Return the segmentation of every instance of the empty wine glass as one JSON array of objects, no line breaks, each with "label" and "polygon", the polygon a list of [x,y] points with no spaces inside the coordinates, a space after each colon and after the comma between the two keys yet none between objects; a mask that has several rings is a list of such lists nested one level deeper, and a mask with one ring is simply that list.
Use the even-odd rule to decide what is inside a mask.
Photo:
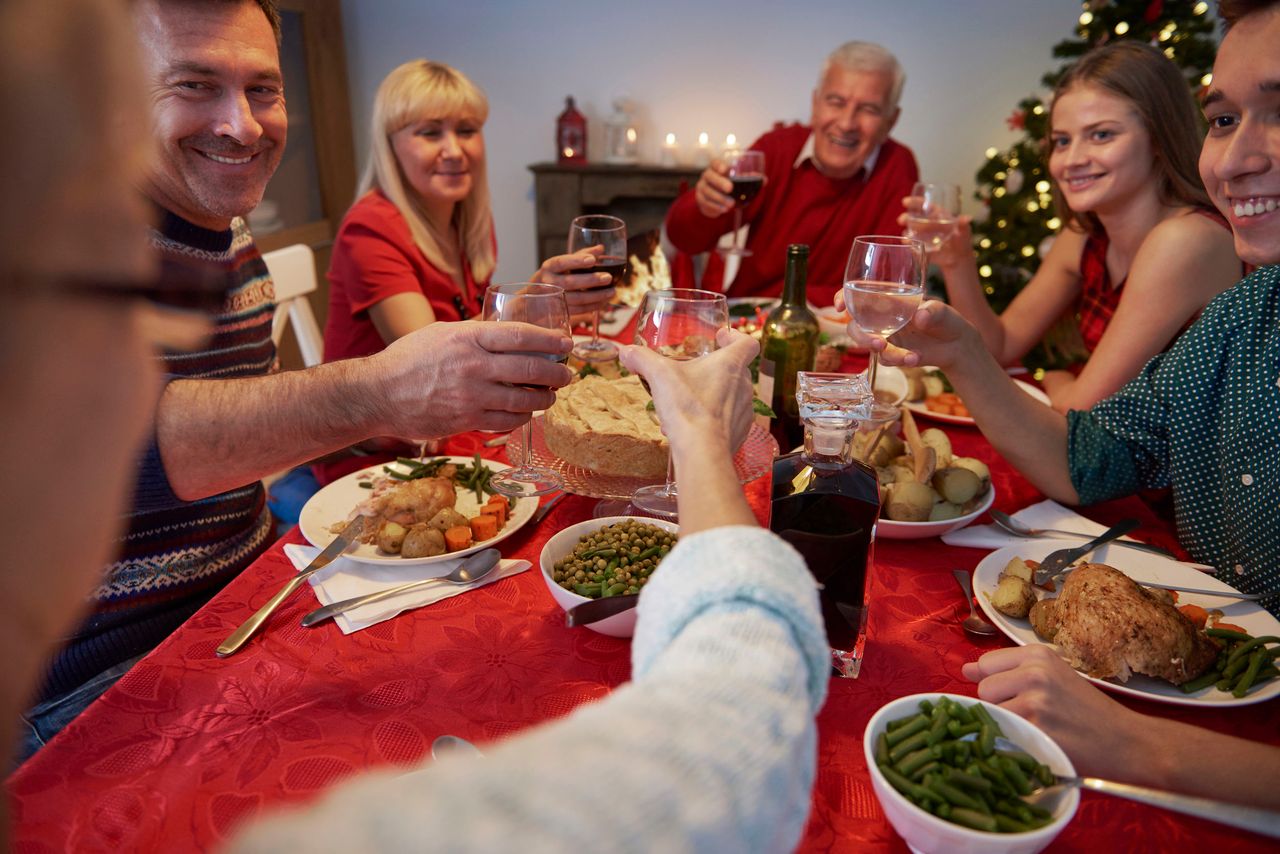
[{"label": "empty wine glass", "polygon": [[940,249],[955,231],[960,209],[960,189],[958,185],[942,183],[918,182],[913,186],[911,196],[920,200],[918,208],[909,208],[906,217],[906,235],[923,243],[927,252],[934,252]]},{"label": "empty wine glass", "polygon": [[734,212],[734,239],[732,247],[724,251],[726,255],[748,256],[753,253],[741,246],[742,210],[760,192],[764,182],[765,157],[763,152],[755,150],[730,150],[722,156],[728,167],[727,175],[733,184],[733,188],[730,194],[735,201]]},{"label": "empty wine glass", "polygon": [[[627,262],[627,233],[624,221],[614,216],[602,215],[583,215],[575,218],[570,225],[567,252],[571,254],[598,245],[603,245],[603,251],[592,268],[576,272],[609,273],[612,277],[609,283],[593,287],[588,290],[601,290],[616,286],[623,277]],[[600,339],[599,330],[601,311],[596,307],[593,317],[591,340],[575,346],[574,355],[585,361],[602,361],[616,358],[618,348],[612,342]]]},{"label": "empty wine glass", "polygon": [[[844,286],[845,305],[853,323],[866,334],[886,339],[908,323],[922,299],[926,267],[923,243],[912,238],[895,236],[858,236],[854,241],[847,264]],[[876,401],[872,409],[872,419],[886,420],[894,416],[896,408]],[[871,349],[869,355],[868,379],[870,386],[874,390],[878,363],[878,351]]]},{"label": "empty wine glass", "polygon": [[[536,283],[490,285],[484,297],[484,316],[486,320],[501,322],[522,322],[570,334],[569,313],[563,289],[559,286]],[[507,469],[494,475],[490,482],[495,490],[505,495],[520,497],[541,495],[560,489],[562,482],[560,475],[550,468],[533,464],[531,460],[532,436],[532,419],[523,424],[523,438],[520,463],[514,468]],[[563,363],[568,355],[540,352],[522,353]],[[525,386],[529,388],[544,388],[540,386]]]},{"label": "empty wine glass", "polygon": [[[725,295],[709,291],[690,289],[669,289],[648,292],[644,298],[635,330],[635,343],[649,348],[669,358],[684,361],[715,351],[717,330],[728,327],[728,310]],[[669,456],[665,485],[640,487],[632,494],[632,505],[653,515],[671,518],[677,517],[677,489],[672,460]]]}]

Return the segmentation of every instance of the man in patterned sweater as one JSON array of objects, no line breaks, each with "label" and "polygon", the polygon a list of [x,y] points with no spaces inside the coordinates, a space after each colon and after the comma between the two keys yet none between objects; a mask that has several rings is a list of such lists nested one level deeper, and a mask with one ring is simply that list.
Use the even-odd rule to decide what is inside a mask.
[{"label": "man in patterned sweater", "polygon": [[268,273],[242,218],[257,205],[281,158],[288,129],[278,51],[280,20],[271,0],[140,0],[132,5],[152,109],[154,158],[144,190],[160,218],[150,237],[166,279],[219,287],[227,294],[211,341],[204,350],[163,357],[168,382],[157,406],[153,439],[141,463],[135,500],[120,558],[109,567],[93,598],[91,615],[53,661],[37,705],[29,711],[26,752],[32,752],[114,682],[132,662],[157,644],[270,544],[272,526],[260,478],[372,436],[434,437],[472,429],[510,430],[554,401],[553,393],[518,386],[562,387],[571,379],[567,368],[544,359],[509,351],[566,353],[572,342],[560,334],[517,324],[436,323],[369,358],[323,365],[305,371],[269,373],[276,357],[271,335],[273,291]]}]

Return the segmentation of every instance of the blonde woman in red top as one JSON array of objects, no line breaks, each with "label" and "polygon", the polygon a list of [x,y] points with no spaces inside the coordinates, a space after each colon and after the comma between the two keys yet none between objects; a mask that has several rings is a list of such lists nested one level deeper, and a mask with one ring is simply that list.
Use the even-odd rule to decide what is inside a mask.
[{"label": "blonde woman in red top", "polygon": [[989,307],[976,267],[968,219],[963,217],[955,235],[932,258],[944,274],[949,302],[979,330],[990,352],[1003,364],[1017,363],[1065,311],[1075,312],[1090,358],[1078,375],[1068,371],[1049,371],[1042,382],[1056,410],[1085,409],[1120,388],[1153,356],[1163,351],[1213,298],[1239,280],[1243,272],[1228,227],[1210,203],[1196,170],[1202,134],[1196,108],[1181,71],[1157,49],[1137,42],[1121,41],[1093,50],[1068,70],[1054,91],[1047,159],[1056,206],[1065,224],[1035,275],[1000,316]]},{"label": "blonde woman in red top", "polygon": [[[462,73],[444,64],[420,59],[401,64],[386,77],[376,93],[370,138],[371,148],[357,200],[344,219],[336,238],[329,271],[330,309],[325,331],[325,357],[328,361],[370,355],[400,337],[437,320],[479,319],[485,291],[496,266],[496,246],[490,202],[483,128],[489,111],[485,93]],[[613,290],[575,292],[608,283],[608,274],[570,272],[593,263],[584,253],[549,258],[529,280],[559,284],[567,289],[571,310],[584,312],[612,297]]]}]

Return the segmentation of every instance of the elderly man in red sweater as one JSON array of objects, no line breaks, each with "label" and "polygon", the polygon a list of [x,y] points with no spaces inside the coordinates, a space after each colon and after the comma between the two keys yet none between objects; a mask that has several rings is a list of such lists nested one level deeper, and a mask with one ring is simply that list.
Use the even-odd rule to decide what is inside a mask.
[{"label": "elderly man in red sweater", "polygon": [[[807,298],[818,306],[830,305],[843,282],[844,269],[853,238],[862,234],[901,234],[897,220],[919,172],[912,151],[888,137],[898,117],[905,74],[895,57],[880,45],[855,41],[840,46],[827,59],[813,94],[810,126],[781,127],[760,137],[750,147],[766,154],[766,180],[762,192],[743,209],[743,223],[750,226],[745,256],[731,282],[722,283],[731,296],[777,296],[781,293],[787,244],[804,243],[811,247]],[[723,162],[716,160],[704,171],[694,189],[684,193],[673,203],[666,220],[667,235],[676,248],[690,255],[710,251],[733,225],[732,185]],[[703,279],[704,287],[718,287],[719,265],[711,265]]]}]

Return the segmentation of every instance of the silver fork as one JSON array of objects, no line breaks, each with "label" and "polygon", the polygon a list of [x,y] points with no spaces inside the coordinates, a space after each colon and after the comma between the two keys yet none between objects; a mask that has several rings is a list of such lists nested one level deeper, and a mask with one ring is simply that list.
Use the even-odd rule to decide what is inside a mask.
[{"label": "silver fork", "polygon": [[1034,573],[1034,583],[1042,585],[1065,570],[1073,563],[1105,544],[1120,537],[1139,526],[1139,520],[1130,518],[1121,521],[1102,534],[1079,547],[1054,551],[1044,558]]},{"label": "silver fork", "polygon": [[[1085,539],[1092,535],[1082,532],[1051,528],[1034,528],[1025,525],[1003,512],[993,508],[989,512],[992,519],[998,527],[1015,536],[1032,538],[1046,536],[1054,534]],[[1162,555],[1176,560],[1177,556],[1173,552],[1158,546],[1134,540],[1120,540],[1116,544],[1123,546]]]}]

